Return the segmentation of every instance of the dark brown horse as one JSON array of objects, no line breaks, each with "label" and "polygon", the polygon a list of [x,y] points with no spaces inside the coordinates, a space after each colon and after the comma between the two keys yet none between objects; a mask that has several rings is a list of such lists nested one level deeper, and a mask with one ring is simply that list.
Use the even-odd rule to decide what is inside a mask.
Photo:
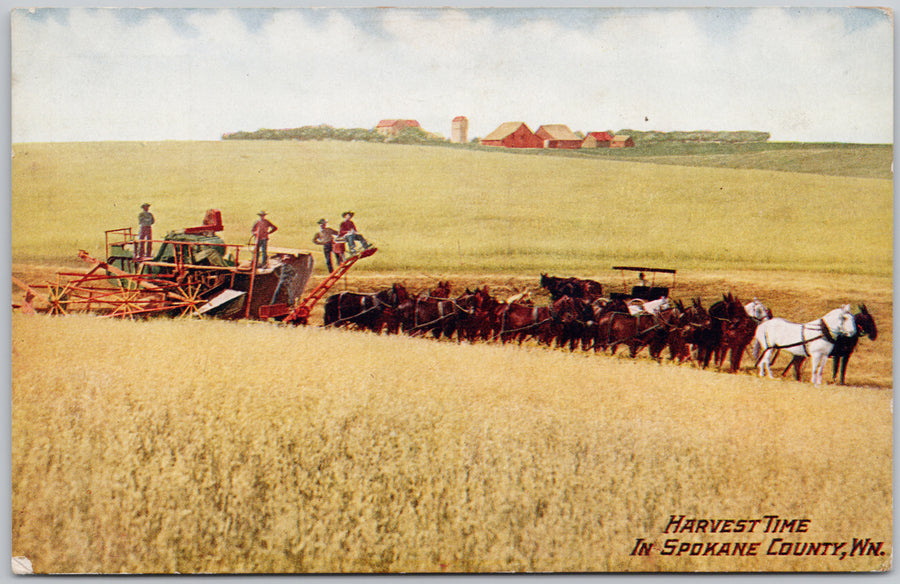
[{"label": "dark brown horse", "polygon": [[584,332],[586,327],[593,324],[593,312],[591,304],[581,299],[564,296],[550,304],[550,313],[553,320],[553,335],[556,339],[557,347],[564,347],[567,343],[572,352],[583,340]]},{"label": "dark brown horse", "polygon": [[371,294],[365,294],[350,292],[343,292],[328,297],[325,302],[324,321],[324,326],[347,326],[352,324],[361,329],[381,332],[385,323],[383,317],[386,310],[394,310],[409,296],[402,284],[394,284],[391,288]]},{"label": "dark brown horse", "polygon": [[598,282],[591,280],[569,277],[565,278],[550,276],[546,274],[541,274],[540,286],[548,291],[553,301],[558,300],[564,296],[568,296],[572,298],[585,300],[590,302],[602,296],[602,285]]},{"label": "dark brown horse", "polygon": [[494,302],[486,286],[472,291],[467,288],[465,293],[457,297],[455,304],[456,312],[456,332],[458,341],[466,340],[473,342],[480,338],[485,338],[490,332],[489,315]]},{"label": "dark brown horse", "polygon": [[[740,368],[740,364],[747,347],[753,340],[758,324],[773,317],[771,311],[755,299],[752,303],[745,306],[743,312],[737,310],[730,320],[723,323],[722,336],[719,346],[716,350],[716,366],[721,369],[730,350],[730,372],[737,372]],[[736,304],[742,304],[735,296],[731,301]]]},{"label": "dark brown horse", "polygon": [[675,307],[682,313],[677,325],[670,328],[668,341],[670,360],[676,360],[680,363],[693,360],[691,348],[695,344],[697,332],[710,326],[710,318],[699,299],[694,298],[690,307],[685,307],[681,300],[675,301]]},{"label": "dark brown horse", "polygon": [[721,351],[721,345],[725,329],[747,316],[743,305],[731,294],[723,294],[723,299],[711,305],[707,312],[710,318],[710,323],[708,327],[695,331],[694,338],[694,346],[697,351],[697,362],[702,368],[706,368],[711,360]]}]

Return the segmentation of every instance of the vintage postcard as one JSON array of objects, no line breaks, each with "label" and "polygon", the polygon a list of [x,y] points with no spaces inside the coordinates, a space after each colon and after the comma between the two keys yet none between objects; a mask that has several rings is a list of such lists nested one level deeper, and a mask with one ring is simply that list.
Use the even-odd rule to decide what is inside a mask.
[{"label": "vintage postcard", "polygon": [[11,547],[13,572],[43,574],[424,574],[704,572],[878,572],[892,569],[893,285],[893,13],[880,8],[424,8],[72,8],[20,8],[11,11]]}]

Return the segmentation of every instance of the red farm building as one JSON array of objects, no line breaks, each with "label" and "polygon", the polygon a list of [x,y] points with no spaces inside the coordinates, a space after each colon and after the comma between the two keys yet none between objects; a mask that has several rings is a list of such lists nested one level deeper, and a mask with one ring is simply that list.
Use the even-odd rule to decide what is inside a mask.
[{"label": "red farm building", "polygon": [[606,148],[610,147],[613,139],[613,136],[608,132],[590,132],[585,138],[582,144],[582,148]]},{"label": "red farm building", "polygon": [[578,149],[582,147],[582,139],[572,132],[566,125],[560,124],[541,125],[535,134],[542,139],[544,148],[574,149]]},{"label": "red farm building", "polygon": [[496,129],[485,137],[481,139],[481,144],[489,146],[500,146],[510,148],[543,148],[543,140],[534,134],[524,122],[507,122],[502,124]]},{"label": "red farm building", "polygon": [[630,136],[624,135],[615,135],[610,145],[611,148],[615,148],[634,147],[635,145],[633,140]]},{"label": "red farm building", "polygon": [[421,127],[418,121],[414,120],[394,119],[384,119],[378,123],[375,129],[378,132],[385,135],[398,135],[404,128],[411,127],[419,128]]}]

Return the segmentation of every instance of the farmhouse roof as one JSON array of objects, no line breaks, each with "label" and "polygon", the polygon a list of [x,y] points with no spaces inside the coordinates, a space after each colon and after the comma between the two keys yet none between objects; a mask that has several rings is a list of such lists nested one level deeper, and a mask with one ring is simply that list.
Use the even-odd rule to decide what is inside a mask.
[{"label": "farmhouse roof", "polygon": [[406,127],[420,127],[420,123],[416,120],[394,119],[384,119],[379,122],[376,127],[391,127],[400,124]]},{"label": "farmhouse roof", "polygon": [[578,136],[574,134],[568,126],[561,124],[550,124],[548,125],[542,125],[536,133],[540,133],[542,129],[553,140],[582,140]]},{"label": "farmhouse roof", "polygon": [[630,137],[629,135],[617,135],[613,137],[613,141],[626,141],[631,138]]},{"label": "farmhouse roof", "polygon": [[483,138],[481,140],[500,140],[514,133],[517,129],[523,125],[525,125],[524,122],[505,122],[492,132]]},{"label": "farmhouse roof", "polygon": [[589,132],[587,136],[592,137],[599,141],[610,141],[614,138],[607,132],[603,131],[602,132],[598,131],[599,132]]}]

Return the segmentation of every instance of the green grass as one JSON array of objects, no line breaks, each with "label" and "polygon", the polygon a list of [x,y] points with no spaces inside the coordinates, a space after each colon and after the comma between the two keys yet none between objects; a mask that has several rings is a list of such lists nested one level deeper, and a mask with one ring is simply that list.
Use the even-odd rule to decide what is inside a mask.
[{"label": "green grass", "polygon": [[700,143],[696,144],[664,142],[625,149],[597,149],[576,151],[580,154],[609,159],[686,166],[770,170],[850,177],[892,179],[893,145],[874,145],[819,143],[798,143],[776,142],[732,144]]},{"label": "green grass", "polygon": [[[338,222],[341,211],[353,209],[361,231],[382,250],[361,268],[367,270],[495,272],[519,273],[596,271],[618,263],[638,263],[697,270],[749,269],[758,270],[784,269],[888,276],[892,269],[892,184],[891,180],[754,169],[715,168],[624,162],[605,156],[532,156],[511,152],[339,142],[227,141],[209,142],[18,144],[13,147],[12,254],[15,261],[61,262],[73,258],[79,247],[102,255],[103,230],[135,225],[140,203],[149,201],[157,218],[155,235],[198,224],[208,207],[222,209],[227,242],[246,242],[257,211],[264,208],[279,228],[270,245],[309,248],[319,216]],[[810,164],[810,150],[789,149],[760,152],[731,152],[731,163],[782,166]],[[849,160],[866,158],[867,147],[834,149],[832,160]]]},{"label": "green grass", "polygon": [[[888,144],[765,142],[727,143],[661,141],[657,142],[636,143],[636,147],[619,149],[599,148],[570,150],[560,149],[548,149],[504,150],[508,153],[531,156],[581,158],[641,162],[687,166],[785,171],[848,177],[892,179],[893,146]],[[497,148],[471,144],[446,144],[440,146],[477,151],[497,151]]]}]

